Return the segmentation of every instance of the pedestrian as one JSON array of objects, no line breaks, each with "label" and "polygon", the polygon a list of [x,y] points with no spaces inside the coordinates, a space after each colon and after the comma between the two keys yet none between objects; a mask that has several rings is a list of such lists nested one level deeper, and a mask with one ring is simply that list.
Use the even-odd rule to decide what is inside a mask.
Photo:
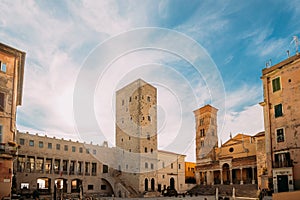
[{"label": "pedestrian", "polygon": [[39,200],[39,192],[36,188],[36,190],[34,190],[33,195],[33,199],[38,200]]}]

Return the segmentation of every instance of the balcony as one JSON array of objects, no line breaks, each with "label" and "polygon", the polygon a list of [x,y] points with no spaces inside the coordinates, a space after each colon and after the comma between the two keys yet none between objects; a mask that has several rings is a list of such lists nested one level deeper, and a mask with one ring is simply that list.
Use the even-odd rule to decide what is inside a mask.
[{"label": "balcony", "polygon": [[273,168],[280,168],[293,167],[293,165],[292,160],[285,160],[287,161],[279,162],[273,162]]}]

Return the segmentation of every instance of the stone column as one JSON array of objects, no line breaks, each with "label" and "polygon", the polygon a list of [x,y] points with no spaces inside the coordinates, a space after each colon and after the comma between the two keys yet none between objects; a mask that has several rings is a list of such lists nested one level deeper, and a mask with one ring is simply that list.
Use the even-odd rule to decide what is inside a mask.
[{"label": "stone column", "polygon": [[255,184],[255,180],[254,171],[254,167],[252,165],[252,184]]},{"label": "stone column", "polygon": [[53,157],[51,162],[51,166],[50,173],[53,174],[55,173],[54,169],[55,161],[55,157]]},{"label": "stone column", "polygon": [[221,180],[221,184],[223,184],[223,173],[221,168],[220,172]]},{"label": "stone column", "polygon": [[211,171],[212,175],[211,173],[212,179],[211,177],[212,183],[212,185],[216,184],[214,182],[214,171]]},{"label": "stone column", "polygon": [[46,168],[45,170],[46,166],[45,168],[46,164],[46,157],[43,158],[43,162],[42,169],[44,175],[46,172]]},{"label": "stone column", "polygon": [[242,173],[242,168],[240,168],[240,174],[241,172],[240,179],[241,177],[240,184],[243,185],[243,181],[242,176],[243,178]]},{"label": "stone column", "polygon": [[230,169],[230,185],[232,185],[233,184],[232,179],[232,169],[230,167],[229,171]]}]

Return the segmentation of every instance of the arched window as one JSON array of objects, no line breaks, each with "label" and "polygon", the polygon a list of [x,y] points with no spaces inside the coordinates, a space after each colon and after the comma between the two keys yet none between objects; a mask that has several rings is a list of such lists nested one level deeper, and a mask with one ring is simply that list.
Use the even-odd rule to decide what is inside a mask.
[{"label": "arched window", "polygon": [[145,183],[145,191],[148,191],[148,179],[146,177],[145,181],[144,185]]},{"label": "arched window", "polygon": [[155,181],[153,177],[151,180],[151,190],[154,191],[155,189]]}]

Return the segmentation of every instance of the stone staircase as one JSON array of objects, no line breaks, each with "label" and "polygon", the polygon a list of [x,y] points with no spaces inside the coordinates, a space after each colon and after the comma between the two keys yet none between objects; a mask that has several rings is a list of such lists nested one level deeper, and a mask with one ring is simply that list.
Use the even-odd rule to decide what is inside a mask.
[{"label": "stone staircase", "polygon": [[220,197],[221,196],[232,196],[233,188],[234,186],[235,190],[235,196],[238,197],[247,197],[256,198],[257,196],[257,185],[255,184],[245,184],[243,185],[236,184],[232,185],[212,185],[214,186],[206,185],[197,185],[188,192],[194,195],[215,195],[216,189],[217,187],[218,189]]}]

